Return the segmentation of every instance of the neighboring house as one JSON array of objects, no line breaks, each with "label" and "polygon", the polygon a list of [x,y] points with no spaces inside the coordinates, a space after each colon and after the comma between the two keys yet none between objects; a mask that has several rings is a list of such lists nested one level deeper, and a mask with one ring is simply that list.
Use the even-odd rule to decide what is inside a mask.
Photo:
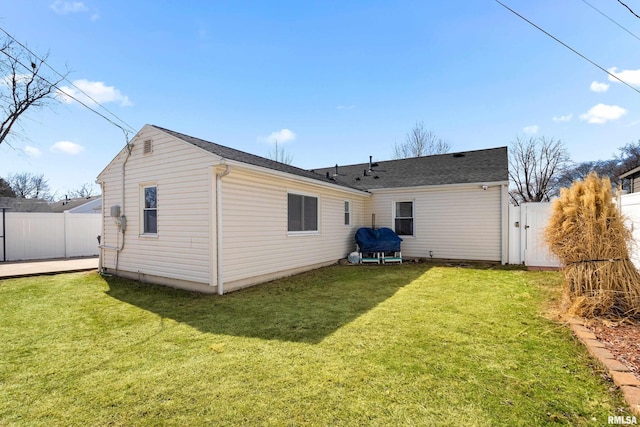
[{"label": "neighboring house", "polygon": [[628,180],[629,184],[628,188],[630,193],[640,192],[640,166],[621,174],[619,177],[620,180]]},{"label": "neighboring house", "polygon": [[51,204],[51,211],[57,213],[61,213],[66,211],[70,213],[89,213],[102,214],[102,196],[89,196],[91,197],[70,198],[72,199],[65,198],[65,199]]},{"label": "neighboring house", "polygon": [[31,199],[15,197],[0,197],[0,208],[7,208],[7,212],[40,212],[38,213],[47,212],[52,212],[51,208],[47,201],[40,199]]},{"label": "neighboring house", "polygon": [[104,210],[100,268],[106,272],[150,282],[206,292],[222,293],[333,263],[355,249],[354,235],[359,227],[370,226],[375,215],[375,226],[394,228],[403,238],[402,251],[405,257],[427,257],[484,260],[507,262],[507,149],[501,148],[385,162],[339,167],[312,172],[151,125],[146,125],[99,175],[97,181],[102,187]]}]

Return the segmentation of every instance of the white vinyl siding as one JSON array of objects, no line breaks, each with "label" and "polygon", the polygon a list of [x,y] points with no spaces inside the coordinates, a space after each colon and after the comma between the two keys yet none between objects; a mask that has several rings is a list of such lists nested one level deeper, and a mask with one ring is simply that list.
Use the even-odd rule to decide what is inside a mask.
[{"label": "white vinyl siding", "polygon": [[[128,218],[124,249],[119,253],[118,270],[137,274],[143,281],[146,274],[206,284],[210,281],[212,260],[210,252],[210,165],[217,161],[214,157],[191,145],[180,141],[147,125],[132,141],[133,148],[125,168],[125,199],[122,198],[122,164],[126,157],[126,149],[122,150],[97,179],[103,183],[103,196],[104,228],[102,244],[113,248],[123,243],[109,212],[112,205],[122,206],[122,214]],[[159,192],[160,211],[157,220],[158,236],[151,238],[144,234],[143,198],[141,194],[141,186],[157,185]],[[117,251],[110,249],[103,249],[103,267],[110,269],[115,269]],[[153,154],[144,156],[143,152],[145,140],[153,140]]]},{"label": "white vinyl siding", "polygon": [[380,190],[375,191],[366,212],[367,217],[376,214],[376,226],[394,228],[393,205],[395,201],[413,200],[414,214],[414,237],[404,239],[402,243],[402,252],[404,257],[413,257],[428,258],[431,250],[435,258],[501,261],[502,222],[500,186],[492,186],[487,190],[482,190],[481,185],[443,187],[435,189],[424,188],[420,189]]},{"label": "white vinyl siding", "polygon": [[[286,178],[263,175],[235,167],[230,174],[223,179],[223,237],[224,281],[233,289],[233,282],[258,283],[262,277],[303,267],[335,261],[346,256],[355,249],[354,235],[358,227],[364,226],[364,205],[369,196],[354,197],[352,204],[353,225],[349,228],[344,227],[344,193],[338,189],[332,190]],[[316,194],[319,200],[318,207],[321,233],[313,233],[300,238],[292,235],[288,230],[288,194]],[[247,212],[259,212],[261,215],[250,215],[250,221]]]},{"label": "white vinyl siding", "polygon": [[[211,168],[220,162],[216,156],[147,125],[133,141],[133,149],[125,168],[125,199],[122,198],[122,165],[126,158],[126,148],[111,162],[98,178],[103,185],[104,228],[102,244],[113,248],[123,242],[109,213],[111,205],[121,205],[128,220],[125,244],[118,261],[119,271],[132,273],[144,281],[146,275],[211,285],[211,279],[217,277],[217,272],[212,272],[216,264],[215,208],[216,198],[215,172],[223,172]],[[299,269],[307,269],[319,264],[334,262],[355,249],[354,235],[357,228],[364,225],[365,202],[370,196],[316,184],[302,182],[294,176],[279,176],[269,171],[261,172],[235,164],[221,181],[222,212],[223,280],[227,291]],[[318,226],[321,231],[300,238],[288,232],[288,193],[314,196],[318,198]],[[141,186],[153,185],[158,187],[158,236],[153,238],[138,233],[143,227]],[[103,266],[113,272],[116,266],[116,250],[103,249]],[[344,199],[351,197],[352,226],[344,226]],[[144,140],[153,140],[153,154],[144,156]]]}]

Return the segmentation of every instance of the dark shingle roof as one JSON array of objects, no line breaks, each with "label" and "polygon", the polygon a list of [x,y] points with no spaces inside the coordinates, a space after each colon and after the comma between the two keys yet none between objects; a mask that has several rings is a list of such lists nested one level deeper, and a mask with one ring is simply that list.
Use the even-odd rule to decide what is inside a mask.
[{"label": "dark shingle roof", "polygon": [[75,208],[94,200],[101,198],[101,196],[92,196],[88,197],[84,197],[67,199],[58,201],[50,204],[51,210],[52,212],[59,213]]},{"label": "dark shingle roof", "polygon": [[189,143],[226,159],[287,173],[328,183],[354,189],[360,189],[356,186],[326,178],[326,174],[320,174],[283,163],[248,153],[228,147],[173,131],[158,126],[152,125],[155,128],[171,135],[181,140]]},{"label": "dark shingle roof", "polygon": [[[365,191],[372,189],[467,183],[508,181],[508,166],[507,147],[404,159],[376,162],[370,172],[368,163],[338,167],[338,176],[334,176],[336,167],[316,169],[311,171],[299,168],[177,132],[157,126],[150,125],[159,130],[223,158],[316,180],[327,183]],[[366,177],[362,172],[367,169]]]},{"label": "dark shingle roof", "polygon": [[50,205],[46,201],[42,199],[29,199],[13,197],[0,197],[0,207],[8,208],[8,212],[52,212]]},{"label": "dark shingle roof", "polygon": [[[338,175],[336,181],[353,185],[358,188],[365,190],[384,188],[393,188],[436,185],[474,183],[508,181],[508,161],[507,146],[490,149],[419,157],[396,160],[374,162],[370,172],[368,163],[344,166],[338,166]],[[335,172],[335,167],[315,169],[317,173],[324,174],[328,172],[333,176]]]}]

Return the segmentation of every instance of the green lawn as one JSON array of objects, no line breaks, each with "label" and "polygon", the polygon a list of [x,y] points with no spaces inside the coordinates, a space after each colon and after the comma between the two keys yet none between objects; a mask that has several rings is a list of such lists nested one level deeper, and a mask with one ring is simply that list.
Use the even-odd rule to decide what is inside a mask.
[{"label": "green lawn", "polygon": [[393,266],[334,266],[222,296],[202,295],[120,279],[81,273],[0,281],[0,426],[143,425],[332,425],[464,425],[606,425],[608,415],[628,415],[622,401],[566,327],[546,319],[545,310],[560,285],[560,274],[496,268],[461,268],[420,264]]}]

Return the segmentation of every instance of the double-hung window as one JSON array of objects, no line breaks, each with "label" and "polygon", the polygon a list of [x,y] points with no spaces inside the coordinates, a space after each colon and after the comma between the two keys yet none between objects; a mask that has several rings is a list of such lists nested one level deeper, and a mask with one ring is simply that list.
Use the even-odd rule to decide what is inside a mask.
[{"label": "double-hung window", "polygon": [[318,232],[318,198],[316,197],[290,193],[288,195],[288,232]]},{"label": "double-hung window", "polygon": [[345,201],[344,204],[344,225],[347,226],[351,225],[351,216],[350,203],[349,201]]},{"label": "double-hung window", "polygon": [[157,186],[145,186],[143,189],[144,204],[143,205],[143,234],[157,234]]},{"label": "double-hung window", "polygon": [[394,202],[394,231],[399,235],[410,236],[414,236],[414,205],[413,201]]}]

